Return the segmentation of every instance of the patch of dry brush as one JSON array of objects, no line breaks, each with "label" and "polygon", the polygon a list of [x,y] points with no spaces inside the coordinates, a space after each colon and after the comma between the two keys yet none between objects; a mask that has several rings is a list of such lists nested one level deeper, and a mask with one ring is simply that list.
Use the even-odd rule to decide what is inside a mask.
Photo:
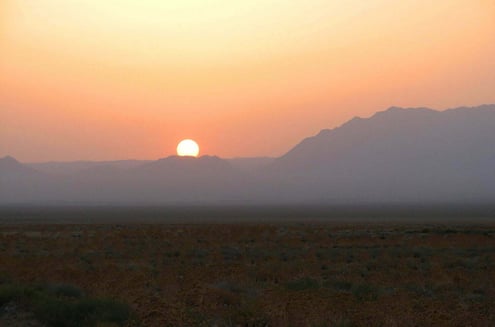
[{"label": "patch of dry brush", "polygon": [[237,326],[459,326],[495,326],[495,231],[493,226],[348,225],[303,224],[243,225],[212,224],[204,225],[142,225],[136,224],[108,225],[13,225],[0,227],[0,273],[23,282],[68,283],[77,285],[94,296],[117,299],[131,305],[143,326]]}]

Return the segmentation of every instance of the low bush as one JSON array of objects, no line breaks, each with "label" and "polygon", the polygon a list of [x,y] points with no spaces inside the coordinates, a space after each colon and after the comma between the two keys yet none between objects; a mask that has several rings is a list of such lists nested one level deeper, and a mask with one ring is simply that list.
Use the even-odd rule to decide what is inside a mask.
[{"label": "low bush", "polygon": [[57,327],[66,327],[97,326],[105,323],[120,326],[124,326],[132,317],[132,313],[128,305],[110,299],[106,299],[85,297],[83,292],[78,288],[72,285],[66,284],[26,285],[9,283],[0,285],[0,306],[13,302],[18,303],[33,313],[35,318],[44,323],[50,326]]},{"label": "low bush", "polygon": [[372,285],[368,284],[360,284],[353,286],[352,293],[358,301],[369,301],[376,300],[378,297],[378,292],[377,288]]},{"label": "low bush", "polygon": [[0,286],[0,307],[1,307],[10,302],[18,299],[21,298],[24,291],[24,288],[19,285],[8,283],[10,284],[4,284]]},{"label": "low bush", "polygon": [[324,287],[334,289],[338,291],[342,291],[347,292],[351,290],[353,285],[351,282],[347,281],[336,280],[334,281],[328,281],[324,283]]},{"label": "low bush", "polygon": [[48,292],[52,293],[53,295],[66,297],[73,298],[80,298],[84,295],[83,291],[79,288],[73,285],[67,284],[62,284],[64,283],[60,284],[48,284],[46,287]]},{"label": "low bush", "polygon": [[302,278],[292,281],[286,283],[286,287],[288,290],[295,291],[300,291],[312,289],[318,289],[320,285],[319,284],[317,280],[313,279],[314,278],[304,277],[306,278]]}]

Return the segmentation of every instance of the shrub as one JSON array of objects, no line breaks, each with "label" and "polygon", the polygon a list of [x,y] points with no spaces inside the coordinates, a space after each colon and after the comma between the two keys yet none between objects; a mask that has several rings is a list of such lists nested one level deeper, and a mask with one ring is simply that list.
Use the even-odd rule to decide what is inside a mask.
[{"label": "shrub", "polygon": [[331,326],[334,327],[351,327],[356,326],[350,320],[346,319],[343,319],[336,322]]},{"label": "shrub", "polygon": [[82,290],[75,286],[68,284],[48,284],[47,287],[47,291],[51,293],[56,296],[61,296],[73,298],[81,298],[84,294]]},{"label": "shrub", "polygon": [[237,260],[240,259],[242,254],[240,250],[236,247],[232,247],[226,246],[221,248],[221,253],[225,261]]},{"label": "shrub", "polygon": [[305,278],[301,278],[297,280],[291,281],[287,283],[286,282],[286,287],[288,290],[295,291],[301,291],[311,289],[318,289],[320,285],[319,285],[318,281],[312,278],[306,277]]},{"label": "shrub", "polygon": [[0,306],[13,301],[21,303],[29,310],[32,311],[36,319],[50,326],[57,327],[67,327],[96,326],[102,323],[107,323],[122,326],[131,318],[131,310],[127,305],[113,300],[105,299],[84,297],[83,292],[78,288],[74,286],[66,284],[31,285],[9,284],[0,285]]},{"label": "shrub", "polygon": [[358,301],[367,301],[376,300],[378,297],[378,290],[373,286],[369,284],[358,284],[360,285],[355,285],[352,289],[352,293]]},{"label": "shrub", "polygon": [[14,300],[21,298],[24,291],[23,287],[20,286],[15,284],[5,284],[0,286],[0,307]]},{"label": "shrub", "polygon": [[348,281],[327,281],[329,282],[325,282],[324,287],[328,288],[332,288],[338,291],[350,291],[352,287],[352,283]]}]

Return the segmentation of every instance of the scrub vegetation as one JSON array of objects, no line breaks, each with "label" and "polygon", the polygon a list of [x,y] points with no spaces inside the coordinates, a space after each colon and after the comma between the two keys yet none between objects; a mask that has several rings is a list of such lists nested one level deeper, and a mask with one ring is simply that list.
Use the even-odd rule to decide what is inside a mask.
[{"label": "scrub vegetation", "polygon": [[14,305],[28,313],[43,326],[214,326],[467,326],[495,326],[495,226],[491,224],[408,224],[376,223],[348,224],[333,223],[200,224],[21,224],[3,224],[0,231],[0,323]]}]

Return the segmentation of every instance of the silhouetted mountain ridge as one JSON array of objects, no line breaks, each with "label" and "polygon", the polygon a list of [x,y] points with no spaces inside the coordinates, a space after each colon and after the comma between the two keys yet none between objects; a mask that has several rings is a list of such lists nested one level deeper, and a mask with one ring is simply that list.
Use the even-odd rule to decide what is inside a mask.
[{"label": "silhouetted mountain ridge", "polygon": [[310,189],[303,194],[308,197],[319,195],[335,201],[351,200],[356,201],[426,201],[455,199],[469,201],[492,199],[495,193],[495,148],[492,143],[495,138],[495,105],[487,105],[477,108],[464,108],[452,109],[441,112],[425,108],[417,108],[407,109],[392,107],[385,111],[379,112],[368,118],[353,119],[337,128],[322,131],[315,136],[305,139],[285,155],[275,161],[268,174],[277,176],[291,185],[285,187],[293,190]]},{"label": "silhouetted mountain ridge", "polygon": [[[287,153],[276,160],[275,167],[283,163],[292,164],[302,161],[307,165],[310,161],[317,164],[322,160],[331,160],[359,149],[361,147],[379,144],[383,147],[390,146],[401,141],[406,145],[418,144],[418,148],[422,147],[426,149],[429,147],[426,142],[430,137],[433,142],[439,137],[446,140],[447,136],[455,136],[464,133],[472,134],[470,128],[482,128],[482,131],[475,131],[480,137],[471,143],[484,142],[482,133],[490,134],[495,114],[495,105],[484,105],[476,108],[463,107],[455,109],[451,109],[441,112],[426,108],[409,108],[391,107],[384,111],[378,112],[368,118],[356,117],[340,126],[333,129],[324,129],[314,136],[306,138]],[[329,157],[335,150],[339,155]],[[445,143],[452,144],[457,140],[453,139]],[[436,148],[441,152],[445,149]],[[473,138],[473,134],[469,138]]]},{"label": "silhouetted mountain ridge", "polygon": [[113,161],[80,161],[58,162],[45,162],[29,163],[25,165],[38,171],[54,175],[65,175],[65,176],[82,173],[94,170],[98,171],[103,166],[105,170],[111,167],[120,170],[124,170],[133,168],[151,161],[149,160],[115,160]]},{"label": "silhouetted mountain ridge", "polygon": [[0,178],[5,178],[12,177],[15,175],[23,176],[30,175],[40,175],[42,174],[34,169],[32,169],[21,163],[11,156],[6,156],[0,159]]},{"label": "silhouetted mountain ridge", "polygon": [[210,156],[206,155],[197,158],[195,157],[187,157],[171,156],[164,158],[159,159],[135,168],[137,170],[141,170],[145,169],[150,170],[156,170],[171,169],[179,171],[188,171],[190,172],[196,170],[217,170],[234,169],[226,160],[222,159],[217,156]]},{"label": "silhouetted mountain ridge", "polygon": [[280,158],[224,159],[214,156],[203,156],[198,158],[172,156],[152,161],[122,161],[99,163],[62,163],[37,164],[54,172],[59,168],[72,174],[57,176],[41,173],[8,157],[0,159],[0,203],[20,202],[25,203],[61,202],[88,203],[148,203],[159,204],[182,203],[315,203],[328,204],[351,203],[429,203],[444,202],[467,203],[495,203],[495,105],[484,105],[477,107],[464,107],[438,111],[426,108],[409,108],[391,107],[368,118],[356,117],[333,129],[324,129],[314,136],[306,138]]}]

